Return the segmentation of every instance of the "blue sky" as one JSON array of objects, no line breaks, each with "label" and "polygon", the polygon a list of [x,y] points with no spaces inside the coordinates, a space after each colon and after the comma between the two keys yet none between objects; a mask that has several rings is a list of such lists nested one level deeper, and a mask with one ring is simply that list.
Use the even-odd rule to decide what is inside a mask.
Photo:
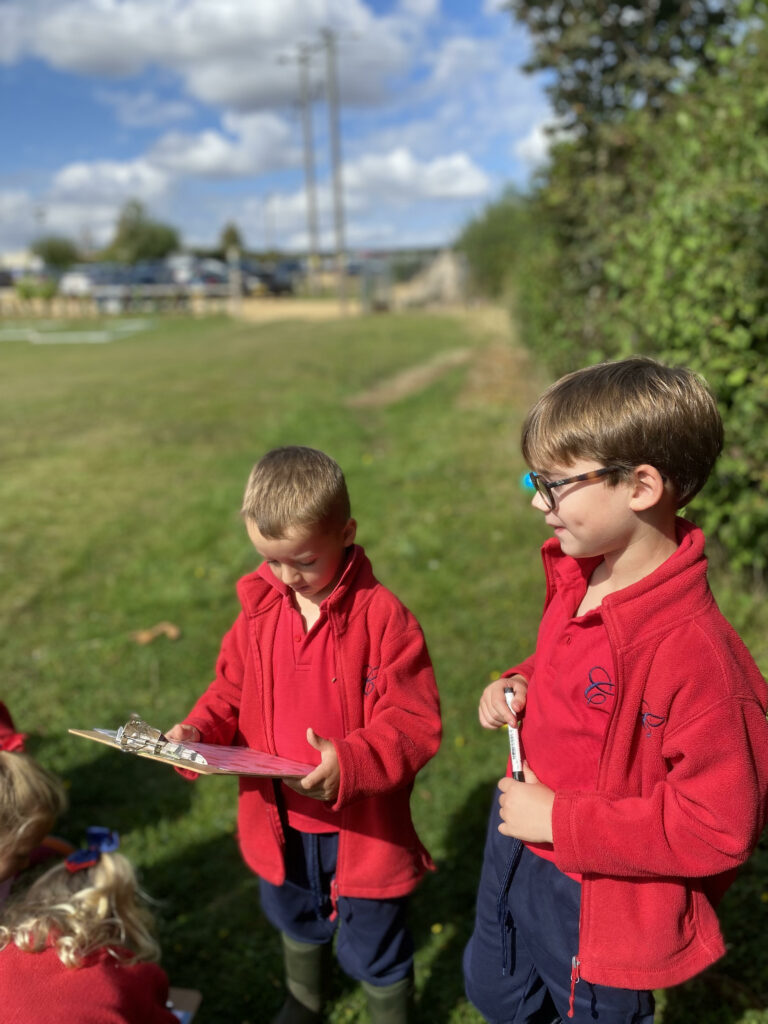
[{"label": "blue sky", "polygon": [[531,47],[525,31],[492,0],[129,0],[0,0],[0,253],[20,249],[42,234],[62,234],[82,244],[102,245],[111,239],[119,210],[129,198],[142,201],[151,216],[177,227],[184,244],[215,245],[226,222],[234,222],[251,249],[273,245],[288,251],[305,251],[308,238],[297,58],[300,47],[308,47],[320,243],[331,250],[334,239],[322,29],[332,28],[337,45],[341,119],[346,241],[352,250],[448,244],[466,222],[511,183],[523,188],[545,153],[543,126],[552,119],[540,79],[520,71]]}]

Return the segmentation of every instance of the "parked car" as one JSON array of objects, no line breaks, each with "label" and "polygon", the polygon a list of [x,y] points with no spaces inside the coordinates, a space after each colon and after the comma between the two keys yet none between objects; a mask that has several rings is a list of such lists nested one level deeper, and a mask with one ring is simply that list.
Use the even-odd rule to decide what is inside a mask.
[{"label": "parked car", "polygon": [[188,287],[191,292],[201,294],[224,294],[229,287],[229,271],[227,265],[219,260],[211,259],[204,259],[199,261],[193,275],[188,283]]},{"label": "parked car", "polygon": [[269,266],[252,261],[243,261],[241,265],[241,271],[244,290],[249,294],[257,295],[261,294],[278,295],[292,294],[294,290],[293,276],[279,265]]},{"label": "parked car", "polygon": [[74,265],[60,277],[58,288],[59,294],[66,296],[83,297],[91,294],[94,283],[94,265]]},{"label": "parked car", "polygon": [[94,263],[92,264],[77,264],[64,273],[58,281],[58,290],[60,295],[78,297],[91,296],[95,287],[105,285],[124,285],[129,283],[130,275],[129,268],[122,264],[112,263]]},{"label": "parked car", "polygon": [[162,285],[175,283],[173,271],[164,261],[154,260],[150,261],[139,261],[129,269],[129,279],[131,284],[138,285]]}]

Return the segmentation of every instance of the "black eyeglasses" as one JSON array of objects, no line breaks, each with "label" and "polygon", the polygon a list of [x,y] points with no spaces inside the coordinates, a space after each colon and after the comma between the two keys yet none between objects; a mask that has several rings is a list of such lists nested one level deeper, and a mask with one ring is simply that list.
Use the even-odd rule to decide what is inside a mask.
[{"label": "black eyeglasses", "polygon": [[553,492],[554,488],[572,483],[596,479],[620,470],[622,467],[605,467],[551,482],[547,481],[539,474],[532,471],[527,475],[532,486],[542,498],[548,509],[553,512],[557,504],[557,497]]}]

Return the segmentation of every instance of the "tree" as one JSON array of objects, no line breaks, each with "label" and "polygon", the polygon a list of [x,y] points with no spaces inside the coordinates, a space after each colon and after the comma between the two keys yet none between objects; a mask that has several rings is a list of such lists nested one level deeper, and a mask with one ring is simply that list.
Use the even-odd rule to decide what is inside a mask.
[{"label": "tree", "polygon": [[527,26],[533,36],[534,54],[525,70],[554,72],[555,79],[548,89],[555,109],[566,128],[589,132],[596,124],[620,120],[629,110],[644,107],[658,113],[695,68],[716,67],[719,47],[730,47],[741,37],[746,20],[765,12],[763,0],[636,0],[619,3],[608,0],[553,0],[537,3],[526,0],[509,0],[507,6],[515,18]]},{"label": "tree", "polygon": [[694,501],[692,514],[735,566],[768,579],[768,433],[764,430],[768,404],[768,216],[764,197],[768,188],[768,93],[764,86],[768,47],[768,29],[748,35],[716,77],[701,69],[658,117],[646,109],[630,112],[621,125],[600,125],[594,138],[611,133],[622,171],[584,170],[584,140],[556,146],[546,175],[530,199],[538,236],[520,250],[515,281],[523,339],[556,375],[593,362],[640,353],[702,372],[715,393],[725,426],[726,446],[705,489]]},{"label": "tree", "polygon": [[220,237],[219,248],[222,254],[226,257],[230,250],[235,249],[241,253],[244,247],[242,237],[238,228],[233,222],[228,222],[223,229]]},{"label": "tree", "polygon": [[63,270],[70,266],[78,260],[79,254],[76,245],[70,240],[62,236],[49,235],[38,238],[31,246],[31,251],[42,259],[45,265],[56,270]]},{"label": "tree", "polygon": [[137,200],[129,200],[124,206],[119,217],[114,238],[104,254],[106,258],[132,264],[142,260],[154,260],[161,259],[180,247],[179,235],[175,228],[150,219],[146,214],[143,204]]},{"label": "tree", "polygon": [[465,226],[456,243],[456,247],[466,255],[473,284],[480,293],[497,299],[503,296],[510,279],[516,273],[518,254],[528,235],[529,206],[511,187],[495,202],[488,206]]}]

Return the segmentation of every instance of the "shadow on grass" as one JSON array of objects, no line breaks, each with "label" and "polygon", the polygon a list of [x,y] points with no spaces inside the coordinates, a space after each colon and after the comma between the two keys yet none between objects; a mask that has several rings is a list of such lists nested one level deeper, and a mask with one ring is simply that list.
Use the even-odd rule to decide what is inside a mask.
[{"label": "shadow on grass", "polygon": [[693,1021],[715,1024],[732,1024],[745,1019],[768,1022],[768,972],[765,955],[765,939],[768,929],[768,836],[764,832],[756,851],[724,898],[719,910],[721,924],[729,950],[725,957],[701,975],[682,985],[664,992],[663,1024],[689,1024]]},{"label": "shadow on grass", "polygon": [[[194,1024],[266,1024],[277,1013],[285,998],[281,943],[277,932],[261,913],[258,878],[244,865],[234,835],[224,834],[203,843],[186,847],[182,855],[159,862],[143,871],[142,882],[158,903],[155,913],[163,955],[162,963],[173,985],[200,989],[204,999]],[[333,959],[326,980],[327,1001],[338,1010],[357,989],[357,984],[344,976]]]},{"label": "shadow on grass", "polygon": [[414,1020],[418,1024],[433,1024],[437,1021],[447,1021],[455,1007],[465,1002],[461,955],[473,929],[477,885],[479,880],[490,806],[495,797],[497,778],[475,786],[460,807],[452,816],[448,825],[445,856],[438,866],[438,871],[424,880],[412,903],[411,921],[417,950],[435,942],[435,928],[440,949],[430,964],[428,976],[422,988]]},{"label": "shadow on grass", "polygon": [[[97,751],[96,756],[69,769],[64,780],[68,787],[69,809],[57,828],[77,845],[84,836],[89,825],[104,825],[126,834],[150,825],[159,819],[174,821],[190,811],[191,790],[172,770],[138,757],[90,744]],[[37,757],[42,743],[34,743],[30,753]],[[85,744],[85,740],[73,740]]]},{"label": "shadow on grass", "polygon": [[[447,936],[428,968],[414,1020],[418,1024],[450,1020],[452,1012],[463,1003],[466,1007],[462,1019],[482,1020],[465,1003],[461,955],[473,928],[476,893],[491,801],[496,799],[496,779],[476,786],[450,821],[444,861],[438,865],[439,871],[426,879],[414,898],[411,918],[418,950],[435,943],[434,927]],[[729,950],[721,961],[691,981],[660,993],[660,1024],[733,1024],[745,1020],[768,1024],[768,972],[764,952],[768,921],[768,834],[764,832],[757,850],[721,903],[719,914]]]}]

